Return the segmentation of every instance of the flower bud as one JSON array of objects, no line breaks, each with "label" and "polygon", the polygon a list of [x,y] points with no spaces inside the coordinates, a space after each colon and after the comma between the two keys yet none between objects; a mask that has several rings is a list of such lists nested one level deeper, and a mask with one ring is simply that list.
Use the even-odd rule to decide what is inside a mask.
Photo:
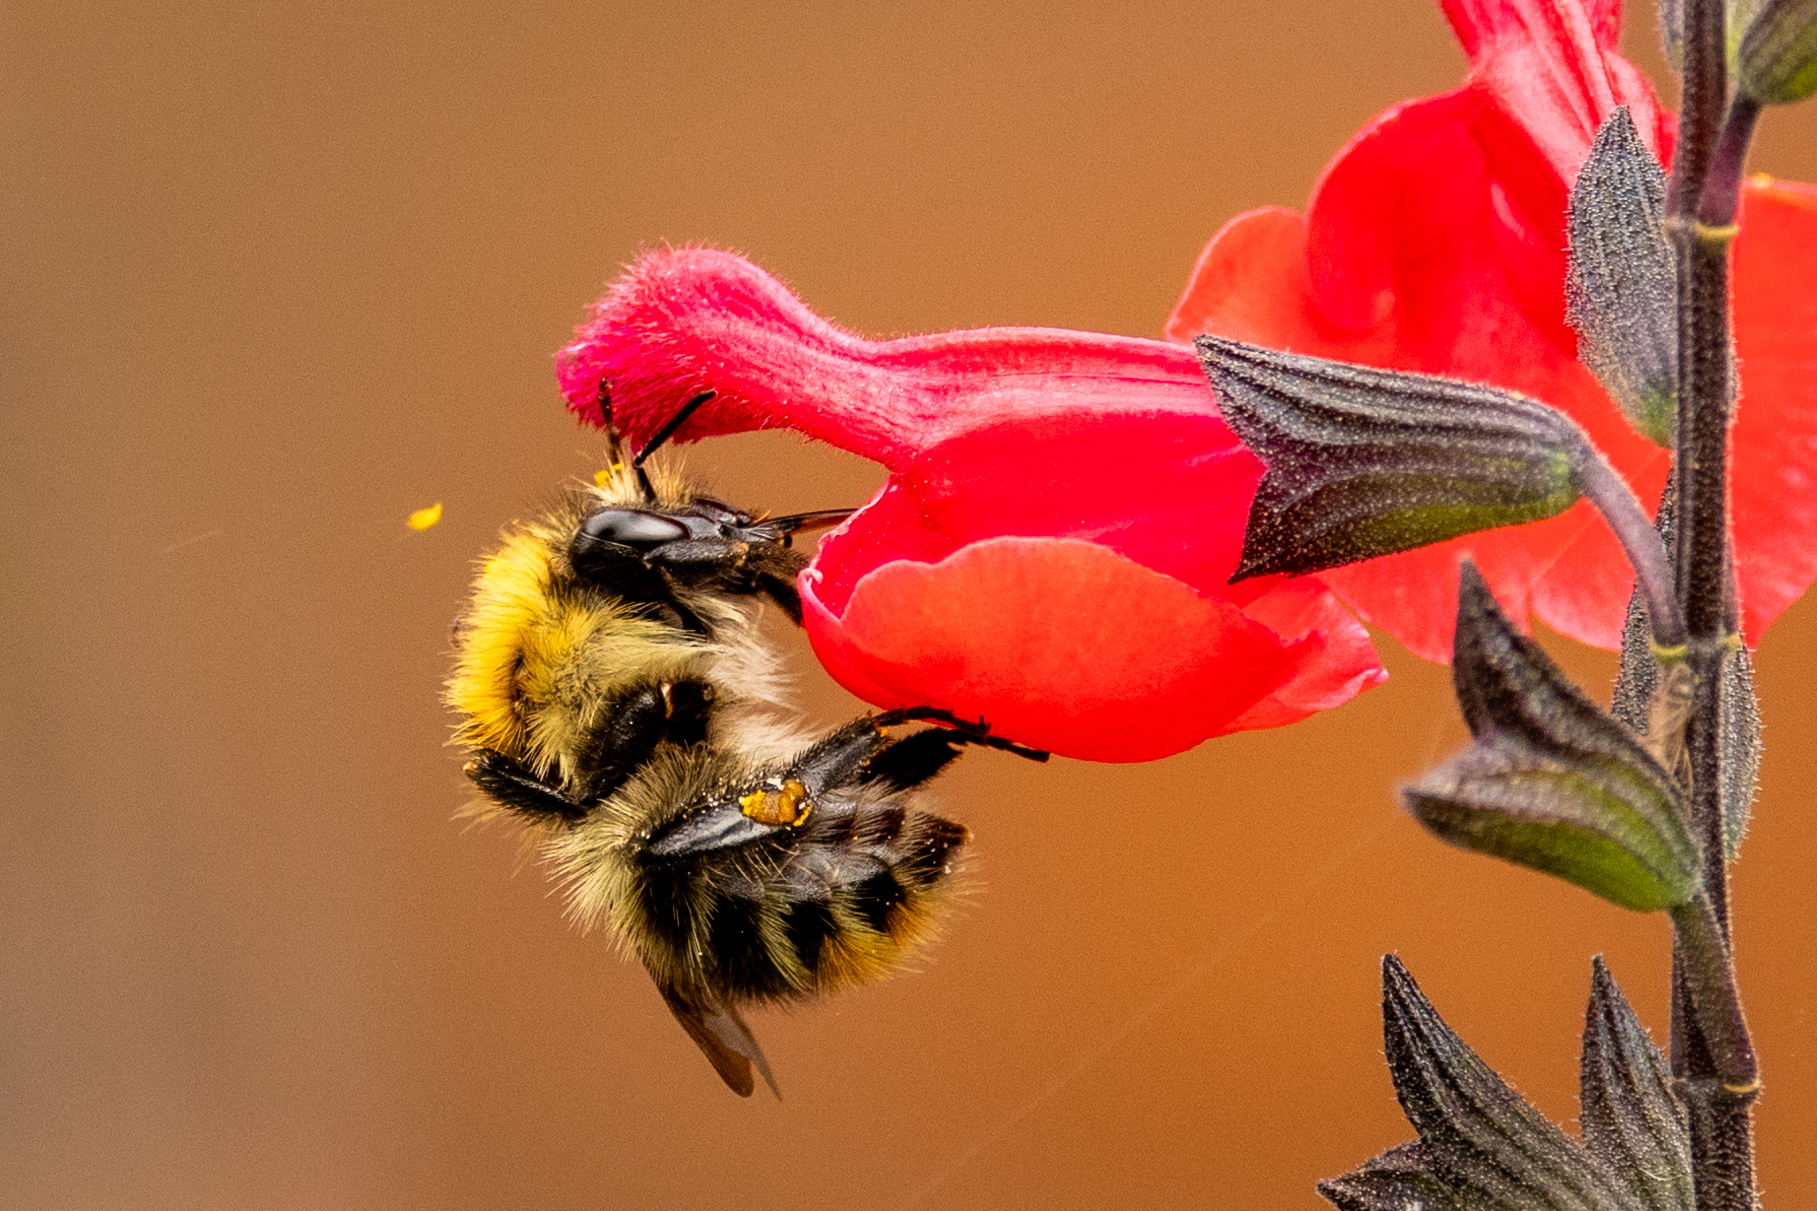
[{"label": "flower bud", "polygon": [[1675,260],[1663,228],[1665,177],[1658,163],[1639,138],[1626,107],[1617,107],[1602,124],[1572,191],[1567,216],[1570,247],[1566,317],[1579,334],[1579,357],[1596,375],[1635,428],[1659,445],[1670,447],[1676,408],[1677,345]]},{"label": "flower bud", "polygon": [[1580,1070],[1581,1133],[1585,1149],[1610,1173],[1620,1175],[1644,1208],[1689,1208],[1695,1206],[1688,1132],[1684,1110],[1672,1091],[1672,1077],[1668,1063],[1639,1022],[1601,956],[1593,960],[1592,994],[1586,1015]]},{"label": "flower bud", "polygon": [[1742,39],[1736,65],[1740,89],[1762,104],[1789,104],[1803,100],[1817,90],[1817,0],[1767,0],[1759,6]]}]

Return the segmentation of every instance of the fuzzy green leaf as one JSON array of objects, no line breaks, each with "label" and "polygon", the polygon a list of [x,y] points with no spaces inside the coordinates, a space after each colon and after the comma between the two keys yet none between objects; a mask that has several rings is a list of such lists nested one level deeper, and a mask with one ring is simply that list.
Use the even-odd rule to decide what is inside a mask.
[{"label": "fuzzy green leaf", "polygon": [[1568,320],[1579,334],[1579,357],[1597,376],[1634,427],[1659,445],[1670,447],[1676,407],[1677,350],[1675,257],[1663,228],[1666,176],[1640,139],[1626,106],[1617,106],[1603,123],[1572,189],[1568,211],[1570,258],[1566,287]]},{"label": "fuzzy green leaf", "polygon": [[1736,66],[1740,88],[1762,104],[1789,104],[1804,100],[1817,90],[1817,0],[1764,0],[1752,15],[1741,42]]},{"label": "fuzzy green leaf", "polygon": [[1592,992],[1586,1015],[1580,1078],[1581,1122],[1585,1148],[1610,1172],[1621,1177],[1648,1211],[1694,1211],[1694,1199],[1688,1130],[1684,1111],[1672,1093],[1669,1066],[1634,1015],[1600,955],[1593,962]]},{"label": "fuzzy green leaf", "polygon": [[1580,468],[1589,444],[1575,423],[1558,410],[1511,392],[1435,377],[1357,366],[1272,350],[1204,335],[1196,343],[1226,421],[1267,466],[1248,519],[1241,561],[1232,581],[1275,572],[1304,573],[1423,546],[1468,533],[1550,517],[1570,506],[1581,495]]},{"label": "fuzzy green leaf", "polygon": [[1401,1105],[1419,1135],[1424,1171],[1448,1189],[1456,1206],[1511,1211],[1642,1211],[1642,1205],[1625,1185],[1510,1088],[1441,1019],[1400,961],[1391,955],[1383,958],[1384,1032],[1387,1059]]},{"label": "fuzzy green leaf", "polygon": [[1513,627],[1472,565],[1463,564],[1453,674],[1460,706],[1476,742],[1405,789],[1405,802],[1422,823],[1448,842],[1554,874],[1627,908],[1652,912],[1688,902],[1698,891],[1699,852],[1687,831],[1677,784],[1628,730],[1598,709],[1535,644]]}]

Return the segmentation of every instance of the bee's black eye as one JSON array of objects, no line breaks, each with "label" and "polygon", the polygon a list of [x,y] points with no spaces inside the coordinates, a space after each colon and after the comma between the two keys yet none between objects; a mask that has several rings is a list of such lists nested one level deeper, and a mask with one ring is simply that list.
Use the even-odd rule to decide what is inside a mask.
[{"label": "bee's black eye", "polygon": [[602,509],[583,520],[575,536],[573,545],[577,551],[602,543],[608,543],[640,550],[648,550],[689,537],[690,531],[686,525],[672,518],[644,511],[624,509]]}]

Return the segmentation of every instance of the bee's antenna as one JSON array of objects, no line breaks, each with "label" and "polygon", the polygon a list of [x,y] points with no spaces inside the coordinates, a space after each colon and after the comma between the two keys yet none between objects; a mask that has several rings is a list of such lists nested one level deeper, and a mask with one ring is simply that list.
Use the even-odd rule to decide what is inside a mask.
[{"label": "bee's antenna", "polygon": [[[626,462],[624,441],[613,416],[609,384],[603,378],[599,384],[597,400],[603,423],[608,433],[610,462],[614,473],[622,471]],[[642,467],[642,457],[631,462],[631,468],[636,476],[642,497],[646,502],[654,503],[656,498],[652,484]]]},{"label": "bee's antenna", "polygon": [[645,461],[673,436],[699,408],[716,396],[716,391],[708,390],[694,396],[675,413],[633,459],[632,464],[648,494],[648,481],[642,469]]}]

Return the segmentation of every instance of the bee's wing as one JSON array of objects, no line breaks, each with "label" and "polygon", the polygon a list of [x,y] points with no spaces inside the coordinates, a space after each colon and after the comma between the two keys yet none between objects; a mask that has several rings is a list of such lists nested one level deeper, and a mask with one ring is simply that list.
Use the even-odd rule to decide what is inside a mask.
[{"label": "bee's wing", "polygon": [[704,988],[671,984],[658,980],[658,987],[673,1015],[699,1047],[728,1086],[741,1096],[749,1097],[755,1088],[751,1070],[753,1063],[775,1096],[780,1100],[780,1092],[763,1052],[737,1009]]}]

